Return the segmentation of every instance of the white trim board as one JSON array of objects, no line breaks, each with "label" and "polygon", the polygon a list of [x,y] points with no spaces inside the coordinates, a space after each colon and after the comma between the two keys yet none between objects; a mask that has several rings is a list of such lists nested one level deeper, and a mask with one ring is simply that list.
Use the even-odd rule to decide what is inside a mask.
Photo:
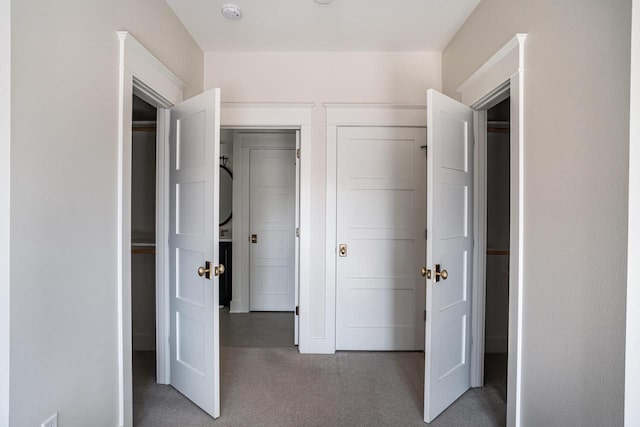
[{"label": "white trim board", "polygon": [[[310,320],[311,312],[310,289],[310,268],[311,262],[310,251],[311,187],[311,116],[315,104],[311,103],[221,103],[221,127],[225,128],[244,129],[273,130],[296,129],[300,131],[301,156],[300,161],[301,168],[300,187],[300,244],[299,267],[300,271],[299,282],[299,352],[304,353],[318,353],[318,345],[310,335]],[[235,257],[240,256],[241,245],[235,244],[236,238],[236,223],[234,222],[232,236],[234,243],[232,250],[234,261],[232,269],[236,269]],[[234,283],[237,274],[234,270]],[[234,176],[238,172],[234,170]]]},{"label": "white trim board", "polygon": [[634,0],[632,10],[631,72],[630,105],[629,202],[628,239],[627,296],[625,387],[625,426],[631,426],[640,425],[640,379],[640,326],[640,265],[638,261],[640,257],[640,0]]},{"label": "white trim board", "polygon": [[324,306],[326,323],[323,336],[317,336],[311,337],[318,353],[334,353],[336,349],[335,337],[336,329],[336,251],[337,243],[336,239],[337,221],[337,135],[338,127],[349,126],[378,126],[401,127],[426,127],[427,118],[425,105],[362,104],[323,104],[326,110],[327,123],[326,206],[326,239],[325,244],[326,268],[325,297]]},{"label": "white trim board", "polygon": [[461,101],[470,106],[475,107],[477,103],[508,81],[517,73],[523,70],[523,60],[522,51],[527,34],[517,34],[510,40],[479,68],[464,82],[460,86],[456,91],[461,94]]},{"label": "white trim board", "polygon": [[[164,134],[168,126],[168,111],[160,110],[183,100],[183,92],[186,86],[167,68],[126,31],[117,31],[120,44],[119,67],[119,113],[118,136],[118,172],[117,251],[118,327],[119,393],[118,399],[119,409],[119,426],[131,427],[133,423],[132,380],[131,282],[131,173],[132,97],[134,93],[159,108],[158,115],[158,167],[157,176],[167,175],[165,139]],[[157,303],[162,307],[162,300],[168,291],[164,267],[168,266],[162,257],[166,252],[166,247],[162,253],[168,235],[164,233],[167,218],[160,214],[156,228],[157,253],[156,258],[157,277],[156,282]],[[163,352],[168,355],[166,319],[161,319],[161,310],[157,310],[158,360],[161,361]],[[163,194],[168,188],[159,179],[157,183],[158,212],[166,212],[160,203],[165,203],[167,199]],[[168,371],[162,369],[162,363],[158,363],[158,383],[168,383]]]},{"label": "white trim board", "polygon": [[[527,34],[516,34],[512,39],[463,83],[458,90],[463,102],[477,110],[483,110],[493,106],[508,86],[510,93],[510,141],[511,146],[510,169],[511,192],[510,197],[510,240],[509,303],[509,338],[507,400],[507,427],[520,426],[521,394],[523,275],[524,220],[523,216],[524,196],[524,46]],[[472,386],[482,386],[482,373],[477,370],[483,365],[482,343],[485,334],[478,327],[472,330],[473,341],[481,344],[472,346]],[[474,119],[479,122],[476,126],[476,132],[480,132],[476,146],[475,168],[483,167],[477,161],[485,161],[486,156],[480,156],[487,151],[482,144],[486,142],[486,136],[482,138],[482,133],[486,133],[486,117],[476,113]],[[484,295],[484,278],[478,276],[478,269],[474,267],[473,289],[474,295],[479,294]],[[484,304],[480,305],[481,297],[474,301],[472,316],[474,320],[484,317]],[[474,230],[477,249],[482,246],[482,233],[481,235],[482,221],[486,225],[486,219],[479,217],[476,223],[481,225]],[[479,189],[480,185],[474,185],[474,199],[486,198],[486,182],[484,189]]]},{"label": "white trim board", "polygon": [[0,0],[0,92],[5,94],[0,99],[0,425],[9,425],[10,385],[10,180],[11,158],[10,154],[11,136],[11,0]]}]

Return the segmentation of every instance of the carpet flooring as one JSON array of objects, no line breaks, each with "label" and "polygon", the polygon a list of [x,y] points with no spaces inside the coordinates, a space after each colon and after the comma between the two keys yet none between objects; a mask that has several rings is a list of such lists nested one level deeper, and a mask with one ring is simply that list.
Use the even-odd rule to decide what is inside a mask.
[{"label": "carpet flooring", "polygon": [[[155,352],[134,352],[134,426],[138,427],[309,426],[422,426],[424,361],[422,352],[339,352],[333,355],[301,355],[292,344],[292,330],[275,328],[270,329],[271,339],[266,339],[259,329],[267,327],[272,320],[274,324],[286,323],[290,313],[251,313],[243,318],[221,312],[221,418],[214,420],[172,387],[155,384]],[[487,357],[486,368],[486,387],[469,390],[430,425],[435,426],[505,426],[506,404],[506,357],[499,355]],[[245,335],[233,337],[240,329]]]}]

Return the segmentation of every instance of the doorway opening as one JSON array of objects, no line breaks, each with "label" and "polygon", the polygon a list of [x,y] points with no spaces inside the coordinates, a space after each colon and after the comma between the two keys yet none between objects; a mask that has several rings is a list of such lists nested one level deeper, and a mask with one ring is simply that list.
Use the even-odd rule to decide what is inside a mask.
[{"label": "doorway opening", "polygon": [[[132,367],[133,388],[145,387],[143,383],[156,381],[156,263],[156,219],[157,203],[156,198],[157,176],[157,108],[133,94],[132,108],[131,163],[131,298]],[[134,414],[138,403],[134,392],[133,397]]]},{"label": "doorway opening", "polygon": [[509,319],[510,205],[510,155],[510,99],[508,97],[486,111],[486,232],[485,283],[485,315],[484,370],[484,386],[496,390],[506,408],[507,399],[507,383]]},{"label": "doorway opening", "polygon": [[[220,142],[221,179],[220,184],[220,262],[230,267],[220,281],[220,331],[221,347],[236,348],[293,347],[298,344],[296,310],[299,305],[299,257],[300,195],[299,130],[293,129],[252,129],[222,128]],[[227,182],[222,178],[227,171],[231,179]],[[227,216],[226,208],[232,208]]]}]

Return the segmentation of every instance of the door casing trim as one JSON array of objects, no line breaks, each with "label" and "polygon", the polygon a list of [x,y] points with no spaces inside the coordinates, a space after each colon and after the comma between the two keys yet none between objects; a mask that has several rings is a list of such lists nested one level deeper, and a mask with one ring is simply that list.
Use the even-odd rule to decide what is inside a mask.
[{"label": "door casing trim", "polygon": [[517,34],[471,75],[457,90],[463,102],[474,109],[474,128],[476,144],[474,151],[474,165],[476,172],[474,187],[474,261],[472,291],[472,337],[471,360],[471,387],[483,386],[484,350],[485,283],[486,215],[486,110],[504,99],[505,89],[510,93],[510,224],[509,289],[508,374],[507,383],[507,427],[520,427],[521,397],[523,277],[524,265],[524,128],[524,47],[527,34]]},{"label": "door casing trim", "polygon": [[[118,383],[119,427],[129,427],[133,425],[131,284],[131,191],[132,169],[132,99],[134,94],[158,108],[156,147],[157,155],[156,190],[156,242],[162,242],[168,233],[165,211],[161,208],[165,203],[168,209],[168,196],[165,200],[163,184],[159,178],[163,172],[168,172],[165,142],[169,125],[167,108],[183,100],[186,85],[130,34],[125,31],[118,31],[119,46],[118,129],[117,210],[117,232],[116,241],[117,259]],[[168,286],[165,270],[168,265],[164,259],[167,254],[162,245],[156,245],[156,288],[157,304],[168,304],[168,301],[161,301]],[[162,326],[169,321],[161,316],[165,313],[156,311],[156,328],[158,336],[156,340],[157,357],[160,363],[160,355],[169,353],[167,336],[162,334],[169,329]],[[169,379],[167,367],[158,362],[157,373],[159,383],[168,383]]]}]

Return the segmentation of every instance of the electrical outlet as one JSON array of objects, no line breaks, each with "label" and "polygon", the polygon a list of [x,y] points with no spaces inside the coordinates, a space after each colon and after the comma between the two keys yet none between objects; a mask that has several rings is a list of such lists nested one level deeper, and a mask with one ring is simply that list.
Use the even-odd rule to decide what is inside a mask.
[{"label": "electrical outlet", "polygon": [[58,413],[56,412],[43,422],[42,421],[41,427],[58,427]]}]

